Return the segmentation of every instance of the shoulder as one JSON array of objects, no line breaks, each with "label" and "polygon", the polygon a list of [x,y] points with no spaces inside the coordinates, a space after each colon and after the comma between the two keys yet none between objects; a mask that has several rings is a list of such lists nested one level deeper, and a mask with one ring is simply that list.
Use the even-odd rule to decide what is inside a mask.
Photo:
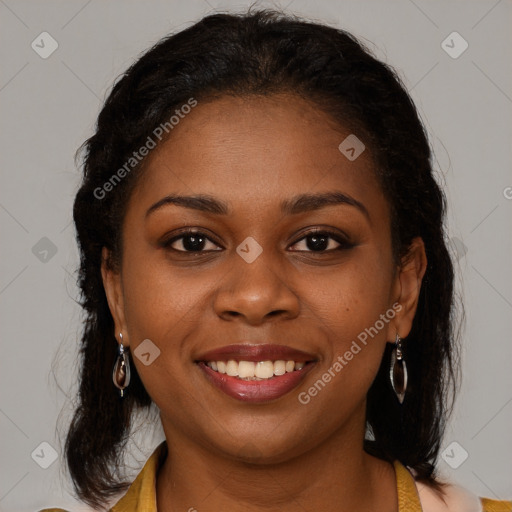
[{"label": "shoulder", "polygon": [[440,494],[431,487],[419,481],[415,481],[423,512],[512,512],[512,501],[506,501],[494,500],[484,497],[480,497],[461,486],[455,484],[449,483],[442,485],[443,495],[441,498]]},{"label": "shoulder", "polygon": [[483,512],[512,512],[512,501],[508,501],[494,500],[487,498],[481,498]]},{"label": "shoulder", "polygon": [[47,509],[42,509],[37,512],[71,512],[60,508],[45,508]]},{"label": "shoulder", "polygon": [[[163,440],[154,450],[135,479],[123,495],[113,499],[111,503],[106,505],[109,512],[133,511],[156,512],[156,498],[155,481],[157,473],[167,455],[167,444]],[[72,512],[61,508],[44,508],[37,512]],[[80,508],[81,512],[85,510],[90,511],[90,507],[86,509]]]}]

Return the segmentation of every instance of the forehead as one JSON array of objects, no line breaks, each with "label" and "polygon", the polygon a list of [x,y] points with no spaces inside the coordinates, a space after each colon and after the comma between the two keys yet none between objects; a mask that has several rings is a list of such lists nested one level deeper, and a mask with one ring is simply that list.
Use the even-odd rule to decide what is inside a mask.
[{"label": "forehead", "polygon": [[[217,197],[234,206],[250,205],[254,209],[262,208],[268,211],[280,204],[284,198],[300,194],[339,190],[369,204],[368,208],[386,209],[381,191],[373,171],[373,160],[367,147],[355,160],[351,160],[338,148],[343,141],[356,135],[309,102],[292,95],[238,97],[226,96],[207,102],[201,102],[175,125],[168,139],[159,145],[149,156],[143,172],[143,178],[137,186],[130,202],[142,208],[170,193],[195,194],[203,193]],[[375,211],[373,215],[382,216],[383,211]]]}]

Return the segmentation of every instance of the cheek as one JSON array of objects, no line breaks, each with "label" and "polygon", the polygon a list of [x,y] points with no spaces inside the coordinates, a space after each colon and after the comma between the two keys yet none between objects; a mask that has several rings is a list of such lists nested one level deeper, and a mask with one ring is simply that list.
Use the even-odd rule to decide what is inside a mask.
[{"label": "cheek", "polygon": [[[332,423],[337,424],[344,421],[351,411],[355,411],[363,402],[380,366],[387,340],[387,331],[397,312],[389,304],[388,299],[389,291],[383,282],[382,276],[373,280],[371,273],[351,272],[340,276],[335,291],[329,294],[323,293],[317,307],[315,321],[327,341],[324,350],[325,359],[321,361],[321,366],[314,379],[309,382],[299,398],[300,404],[306,404],[314,416],[332,408]],[[333,410],[332,403],[340,404]]]},{"label": "cheek", "polygon": [[[390,307],[392,276],[391,261],[386,258],[384,253],[369,245],[358,248],[348,260],[342,265],[335,267],[329,272],[305,274],[301,277],[299,295],[303,298],[312,314],[317,316],[318,325],[328,327],[335,343],[342,350],[347,342],[357,338],[360,333],[373,326]],[[385,337],[385,330],[379,322],[379,329]]]},{"label": "cheek", "polygon": [[126,265],[123,269],[123,291],[125,299],[125,314],[131,339],[136,343],[141,339],[150,338],[159,343],[166,343],[170,339],[179,340],[181,332],[190,328],[191,323],[204,311],[203,303],[207,294],[207,283],[208,275],[203,272],[192,272],[188,270],[176,270],[161,262],[142,261],[135,258],[127,259]]},{"label": "cheek", "polygon": [[[325,351],[325,359],[322,363],[322,371],[319,377],[331,390],[323,395],[339,396],[340,400],[347,401],[354,406],[364,398],[380,366],[388,335],[388,331],[397,311],[390,304],[390,289],[392,281],[391,260],[387,261],[385,257],[379,258],[378,252],[367,247],[361,249],[349,263],[324,281],[309,279],[305,282],[305,290],[318,290],[309,296],[316,307],[310,309],[316,316],[316,322],[328,341]],[[310,388],[311,393],[315,395],[315,390]],[[322,388],[320,382],[316,388]]]},{"label": "cheek", "polygon": [[[205,278],[196,276],[192,279],[181,277],[179,271],[170,271],[170,267],[159,263],[150,264],[146,258],[144,265],[141,260],[126,258],[124,267],[123,290],[125,301],[125,316],[130,339],[130,349],[133,362],[147,392],[158,407],[162,410],[178,410],[191,415],[190,388],[190,375],[192,364],[187,346],[201,327],[200,316],[204,313]],[[151,354],[149,364],[140,356],[143,352]],[[153,359],[153,353],[159,354]]]},{"label": "cheek", "polygon": [[[185,348],[201,325],[200,317],[204,311],[202,305],[205,295],[205,276],[195,275],[192,279],[189,272],[186,278],[174,269],[171,273],[170,266],[127,252],[123,264],[123,280],[124,310],[133,361],[148,393],[159,406],[162,399],[170,393],[175,401],[180,398],[179,390],[186,378],[192,363],[188,352]],[[149,365],[140,355],[149,351],[151,355]],[[159,354],[155,359],[152,353]]]}]

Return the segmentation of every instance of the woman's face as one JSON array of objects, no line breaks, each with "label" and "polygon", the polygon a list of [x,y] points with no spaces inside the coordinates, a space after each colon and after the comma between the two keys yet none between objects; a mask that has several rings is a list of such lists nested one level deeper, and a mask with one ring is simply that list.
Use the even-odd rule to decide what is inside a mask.
[{"label": "woman's face", "polygon": [[[351,133],[333,125],[324,114],[296,96],[277,95],[272,97],[224,98],[198,105],[174,127],[169,139],[150,154],[144,173],[129,201],[123,226],[122,264],[118,274],[103,267],[104,281],[117,333],[121,332],[144,386],[160,410],[166,436],[178,435],[224,456],[280,462],[310,449],[341,429],[355,429],[364,435],[365,396],[378,370],[386,342],[409,333],[425,265],[423,243],[414,244],[410,261],[401,271],[392,261],[389,206],[374,176],[368,147],[355,160],[350,149],[343,154],[338,147]],[[218,371],[230,360],[227,373],[286,374],[260,380],[244,380]],[[208,195],[208,201],[176,204],[165,197]],[[206,352],[232,345],[256,345],[252,352],[239,347],[211,356]],[[266,344],[279,345],[302,352],[295,354],[269,350]],[[292,363],[283,366],[278,360],[308,363],[291,372]],[[216,371],[205,364],[210,360],[222,361]],[[321,200],[324,194],[332,194],[330,202]],[[188,228],[200,234],[186,235]]]}]

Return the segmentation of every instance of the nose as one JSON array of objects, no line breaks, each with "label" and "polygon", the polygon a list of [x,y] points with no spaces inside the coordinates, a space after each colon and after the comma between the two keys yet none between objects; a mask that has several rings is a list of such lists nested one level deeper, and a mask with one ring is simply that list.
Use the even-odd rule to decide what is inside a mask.
[{"label": "nose", "polygon": [[252,325],[258,325],[268,321],[272,318],[293,319],[299,314],[300,304],[298,297],[287,281],[285,273],[270,261],[270,257],[264,256],[265,250],[254,262],[248,263],[237,255],[233,264],[225,277],[221,279],[219,288],[214,300],[214,308],[217,315],[226,320],[241,319],[246,323]]}]

